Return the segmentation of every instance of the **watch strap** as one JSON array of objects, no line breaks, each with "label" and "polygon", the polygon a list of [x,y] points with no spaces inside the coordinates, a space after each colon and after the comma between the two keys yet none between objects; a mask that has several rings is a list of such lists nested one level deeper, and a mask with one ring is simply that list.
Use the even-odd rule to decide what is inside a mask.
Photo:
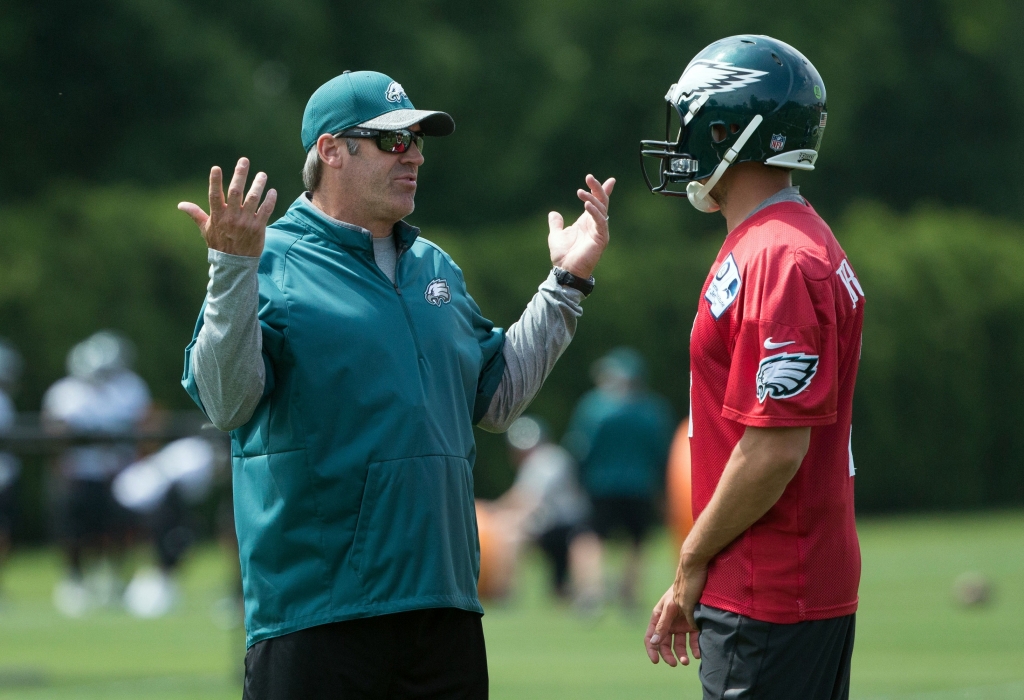
[{"label": "watch strap", "polygon": [[593,291],[595,284],[594,276],[590,276],[589,279],[584,279],[575,275],[568,271],[558,267],[554,267],[554,274],[557,282],[561,285],[576,289],[587,296]]}]

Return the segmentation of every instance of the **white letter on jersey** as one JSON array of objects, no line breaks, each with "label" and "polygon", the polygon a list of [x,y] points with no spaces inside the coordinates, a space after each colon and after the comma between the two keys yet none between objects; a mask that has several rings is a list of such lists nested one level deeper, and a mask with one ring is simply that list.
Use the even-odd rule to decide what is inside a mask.
[{"label": "white letter on jersey", "polygon": [[738,296],[742,281],[735,259],[731,252],[717,272],[703,297],[709,302],[710,312],[716,320],[728,309]]},{"label": "white letter on jersey", "polygon": [[689,409],[688,432],[688,438],[693,438],[693,422],[694,418],[693,414],[692,393],[692,370],[689,375],[690,379],[689,400]]},{"label": "white letter on jersey", "polygon": [[836,272],[844,284],[851,298],[854,308],[856,308],[858,300],[865,296],[863,289],[847,259],[844,259],[840,265]]},{"label": "white letter on jersey", "polygon": [[854,459],[852,449],[852,426],[851,424],[848,452],[849,456],[848,469],[850,477],[854,477],[856,472],[854,464]]}]

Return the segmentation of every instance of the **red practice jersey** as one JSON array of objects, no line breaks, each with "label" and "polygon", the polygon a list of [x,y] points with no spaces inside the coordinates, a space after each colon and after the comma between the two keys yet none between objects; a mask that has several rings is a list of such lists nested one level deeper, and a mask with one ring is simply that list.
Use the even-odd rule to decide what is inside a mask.
[{"label": "red practice jersey", "polygon": [[691,336],[691,456],[693,512],[697,518],[713,496],[727,462],[746,427],[812,427],[808,453],[778,502],[756,523],[713,559],[701,603],[764,621],[783,624],[848,615],[856,611],[861,563],[854,517],[854,468],[851,444],[851,409],[861,345],[864,293],[845,254],[827,225],[809,205],[783,201],[759,211],[729,234],[706,281]]}]

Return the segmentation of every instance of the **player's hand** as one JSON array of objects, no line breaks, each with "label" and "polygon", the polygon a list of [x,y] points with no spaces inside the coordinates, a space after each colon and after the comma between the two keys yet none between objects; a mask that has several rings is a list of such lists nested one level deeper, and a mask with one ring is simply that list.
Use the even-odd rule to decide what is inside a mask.
[{"label": "player's hand", "polygon": [[584,203],[585,212],[570,226],[565,229],[562,215],[553,211],[548,214],[550,232],[548,241],[552,264],[584,279],[589,279],[609,240],[608,219],[608,208],[609,198],[616,181],[610,177],[603,185],[592,175],[587,175],[586,182],[591,191],[580,189],[576,194]]},{"label": "player's hand", "polygon": [[681,615],[684,616],[690,626],[696,629],[694,610],[696,605],[699,601],[707,581],[708,571],[706,562],[697,562],[682,554],[677,571],[676,578],[671,589],[675,603]]},{"label": "player's hand", "polygon": [[677,666],[676,656],[682,665],[689,665],[691,659],[687,654],[687,639],[693,659],[700,659],[700,653],[698,639],[699,632],[682,613],[675,601],[673,586],[662,597],[654,609],[645,636],[645,644],[648,656],[653,664],[659,663],[659,654],[670,667]]},{"label": "player's hand", "polygon": [[178,209],[188,214],[196,223],[209,248],[233,255],[259,257],[263,251],[266,226],[276,204],[277,194],[274,189],[270,189],[260,205],[267,178],[266,173],[258,172],[247,195],[243,198],[249,167],[248,159],[240,158],[235,168],[225,201],[222,183],[222,171],[218,165],[211,169],[209,184],[209,198],[210,214],[205,213],[200,206],[190,202],[178,203]]}]

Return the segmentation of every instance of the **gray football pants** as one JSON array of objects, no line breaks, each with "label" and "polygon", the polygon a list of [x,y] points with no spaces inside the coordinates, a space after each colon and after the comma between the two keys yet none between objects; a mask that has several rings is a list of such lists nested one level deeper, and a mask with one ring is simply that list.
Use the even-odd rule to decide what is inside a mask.
[{"label": "gray football pants", "polygon": [[791,624],[768,623],[708,606],[697,605],[695,619],[700,630],[699,640],[701,655],[700,675],[704,700],[847,700],[849,695],[851,658],[854,644],[855,615]]}]

